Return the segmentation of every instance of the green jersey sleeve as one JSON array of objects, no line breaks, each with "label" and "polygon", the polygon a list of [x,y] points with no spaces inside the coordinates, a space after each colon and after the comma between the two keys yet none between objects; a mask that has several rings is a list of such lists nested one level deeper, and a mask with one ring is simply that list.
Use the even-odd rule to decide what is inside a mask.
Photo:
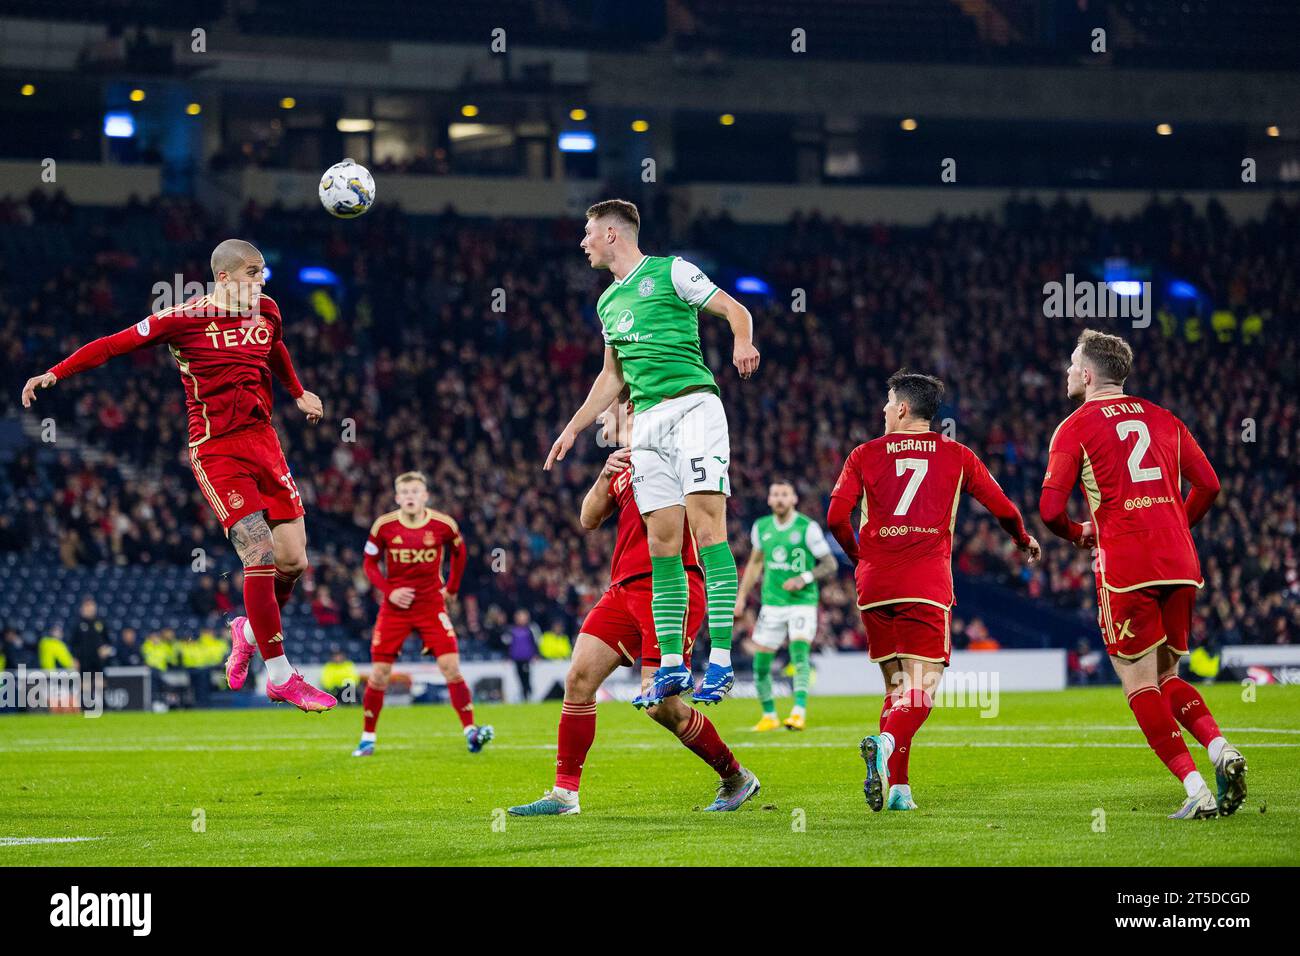
[{"label": "green jersey sleeve", "polygon": [[680,299],[697,309],[702,308],[717,292],[718,288],[707,276],[703,270],[686,260],[679,257],[672,262],[671,273],[673,287]]}]

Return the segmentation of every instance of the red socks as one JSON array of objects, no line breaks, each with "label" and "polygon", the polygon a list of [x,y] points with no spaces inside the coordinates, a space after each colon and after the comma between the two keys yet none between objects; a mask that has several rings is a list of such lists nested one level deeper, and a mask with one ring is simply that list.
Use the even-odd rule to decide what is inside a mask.
[{"label": "red socks", "polygon": [[281,630],[280,606],[277,600],[274,564],[245,567],[243,591],[245,611],[253,630],[254,637],[264,661],[283,656],[283,635]]},{"label": "red socks", "polygon": [[473,713],[472,696],[467,684],[463,679],[455,682],[449,682],[447,686],[451,703],[464,729],[474,724]]},{"label": "red socks", "polygon": [[1161,692],[1152,684],[1140,688],[1128,696],[1128,702],[1151,748],[1172,773],[1181,781],[1196,769],[1194,762],[1185,744],[1181,733]]},{"label": "red socks", "polygon": [[291,596],[295,586],[301,575],[288,576],[276,569],[274,576],[274,590],[277,603],[280,609],[284,608]]},{"label": "red socks", "polygon": [[1193,686],[1175,675],[1167,678],[1161,682],[1159,690],[1173,717],[1193,734],[1202,746],[1208,747],[1210,742],[1221,735],[1220,728],[1205,704],[1202,697]]},{"label": "red socks", "polygon": [[932,698],[923,690],[913,689],[898,696],[894,705],[884,717],[882,732],[891,734],[895,742],[889,761],[888,771],[890,784],[908,784],[908,764],[912,739],[927,718],[932,708]]},{"label": "red socks", "polygon": [[[363,713],[364,717],[363,730],[368,733],[375,732],[378,719],[384,705],[385,691],[378,689],[367,683],[363,696]],[[473,725],[473,710],[470,690],[465,682],[461,681],[447,684],[452,704],[463,726],[467,727]]]},{"label": "red socks", "polygon": [[364,717],[363,730],[368,733],[375,732],[378,719],[384,703],[385,691],[375,688],[368,683],[363,695],[363,713]]},{"label": "red socks", "polygon": [[883,732],[886,718],[889,712],[894,706],[898,699],[895,695],[895,691],[891,690],[885,694],[880,715],[879,728]]},{"label": "red socks", "polygon": [[581,774],[588,752],[594,740],[596,728],[596,703],[573,703],[566,700],[562,706],[558,735],[557,764],[555,787],[575,792],[579,789]]},{"label": "red socks", "polygon": [[[559,725],[555,787],[576,792],[579,788],[582,770],[589,750],[595,738],[596,724],[596,706],[595,702],[583,704],[564,701]],[[710,766],[723,778],[730,777],[739,771],[740,765],[730,750],[720,738],[713,724],[697,710],[692,710],[686,726],[678,736],[684,746]]]},{"label": "red socks", "polygon": [[679,738],[684,745],[717,772],[721,778],[730,777],[739,771],[740,765],[728,747],[720,738],[713,724],[700,711],[692,709],[690,718]]}]

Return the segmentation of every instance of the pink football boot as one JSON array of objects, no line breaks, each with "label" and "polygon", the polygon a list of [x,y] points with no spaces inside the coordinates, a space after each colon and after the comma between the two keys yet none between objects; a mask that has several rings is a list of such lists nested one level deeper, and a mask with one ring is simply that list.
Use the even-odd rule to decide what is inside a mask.
[{"label": "pink football boot", "polygon": [[275,702],[286,702],[292,704],[305,712],[323,712],[334,708],[338,702],[335,697],[318,689],[307,683],[301,675],[295,671],[288,681],[281,685],[276,685],[267,680],[267,694],[269,699]]},{"label": "pink football boot", "polygon": [[256,645],[248,642],[245,629],[249,626],[247,617],[240,616],[233,619],[230,626],[232,638],[230,654],[225,663],[225,671],[228,684],[232,690],[240,690],[245,684],[251,661],[256,652]]}]

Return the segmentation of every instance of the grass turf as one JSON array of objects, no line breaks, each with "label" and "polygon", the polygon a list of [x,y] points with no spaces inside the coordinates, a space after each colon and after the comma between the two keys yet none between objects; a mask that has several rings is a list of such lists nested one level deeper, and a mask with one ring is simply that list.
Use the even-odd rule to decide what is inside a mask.
[{"label": "grass turf", "polygon": [[[1164,819],[1181,803],[1182,790],[1146,746],[1117,687],[1001,695],[997,718],[981,718],[977,709],[937,708],[916,739],[910,774],[920,812],[871,814],[863,801],[857,741],[877,724],[878,698],[812,698],[808,731],[751,733],[758,709],[752,700],[731,700],[707,711],[741,760],[759,775],[764,789],[737,814],[698,814],[712,799],[716,777],[665,731],[625,703],[600,704],[597,737],[584,772],[581,815],[558,818],[507,818],[503,808],[535,799],[551,784],[559,704],[479,707],[479,719],[496,725],[497,737],[481,755],[468,755],[448,707],[389,707],[383,714],[376,757],[350,758],[361,725],[358,708],[317,717],[281,709],[107,715],[95,721],[72,716],[24,715],[0,718],[0,865],[636,865],[708,863],[718,865],[1239,865],[1300,863],[1300,687],[1260,687],[1250,703],[1233,684],[1203,691],[1221,726],[1250,762],[1248,802],[1231,818],[1189,823]],[[1214,775],[1203,750],[1187,739],[1211,788]],[[80,842],[26,843],[27,838],[94,838]]]}]

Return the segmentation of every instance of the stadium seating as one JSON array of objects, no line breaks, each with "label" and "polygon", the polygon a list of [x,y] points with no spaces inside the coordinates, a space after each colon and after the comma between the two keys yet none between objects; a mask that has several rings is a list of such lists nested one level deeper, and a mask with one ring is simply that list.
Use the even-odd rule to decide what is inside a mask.
[{"label": "stadium seating", "polygon": [[[1223,478],[1224,496],[1198,533],[1207,581],[1196,639],[1281,642],[1300,639],[1300,584],[1297,580],[1297,276],[1300,206],[1277,204],[1261,222],[1234,225],[1176,202],[1125,220],[1098,218],[1082,206],[1010,204],[1002,218],[938,221],[922,231],[854,226],[802,215],[783,227],[742,226],[700,217],[676,237],[647,222],[646,248],[686,246],[718,259],[718,278],[742,268],[769,278],[771,297],[744,297],[755,313],[765,362],[757,379],[742,385],[729,367],[729,339],[720,323],[702,322],[706,359],[718,372],[731,419],[735,464],[730,533],[743,559],[749,523],[763,512],[768,480],[791,475],[808,513],[819,518],[846,452],[878,432],[884,378],[904,362],[943,375],[951,389],[940,415],[983,457],[1044,540],[1044,566],[1028,573],[978,505],[964,506],[955,549],[961,620],[980,619],[1003,646],[1066,646],[1095,637],[1089,561],[1045,534],[1034,516],[1050,432],[1067,412],[1062,367],[1080,323],[1042,315],[1041,283],[1070,269],[1085,274],[1103,254],[1148,255],[1157,276],[1182,276],[1199,286],[1200,304],[1169,300],[1156,282],[1162,312],[1147,330],[1127,330],[1139,355],[1134,389],[1174,408],[1197,434]],[[432,474],[434,503],[462,521],[470,561],[457,618],[467,657],[500,654],[499,635],[514,607],[527,606],[542,626],[558,618],[571,633],[605,583],[610,533],[585,538],[576,525],[577,506],[603,453],[591,441],[553,475],[539,470],[554,433],[585,393],[601,357],[591,309],[601,282],[575,259],[578,224],[410,216],[382,206],[355,223],[335,224],[318,213],[248,208],[237,232],[258,242],[279,270],[268,287],[286,314],[287,341],[305,385],[323,394],[329,422],[355,421],[357,441],[341,441],[337,424],[310,428],[283,398],[276,422],[307,507],[312,570],[285,622],[304,659],[323,659],[335,643],[361,660],[374,607],[359,556],[371,520],[391,507],[391,477],[413,466]],[[185,465],[182,394],[165,349],[128,356],[41,394],[35,414],[18,410],[16,388],[0,399],[1,621],[30,635],[69,621],[83,592],[95,595],[111,628],[191,630],[220,623],[189,608],[194,548],[204,548],[207,575],[240,571]],[[148,310],[153,281],[178,269],[201,282],[210,245],[228,232],[188,203],[170,199],[116,211],[70,207],[57,199],[0,200],[0,262],[24,249],[24,268],[4,275],[0,348],[22,375],[37,372],[92,337],[127,326]],[[821,641],[844,647],[861,646],[847,569],[825,592]],[[325,263],[343,279],[338,287],[299,287],[292,264]],[[1260,324],[1212,331],[1208,312],[1221,306]],[[342,621],[318,624],[312,606],[327,591]],[[61,429],[53,446],[39,441],[39,421],[48,415]],[[788,289],[806,290],[808,312],[790,313]],[[494,288],[507,289],[506,313],[486,308]],[[1244,420],[1253,420],[1253,441],[1242,441]]]}]

